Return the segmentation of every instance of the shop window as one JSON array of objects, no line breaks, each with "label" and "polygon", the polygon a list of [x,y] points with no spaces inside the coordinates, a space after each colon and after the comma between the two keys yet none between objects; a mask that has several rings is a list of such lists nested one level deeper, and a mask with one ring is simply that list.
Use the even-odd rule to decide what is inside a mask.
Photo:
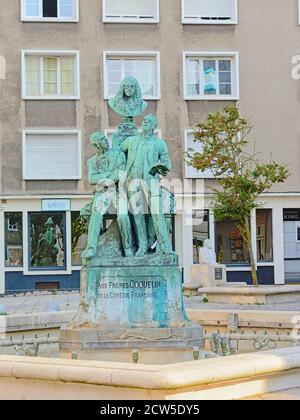
[{"label": "shop window", "polygon": [[209,211],[207,210],[201,211],[203,210],[197,210],[193,212],[193,260],[194,264],[199,264],[199,251],[203,246],[205,240],[209,239]]},{"label": "shop window", "polygon": [[65,213],[31,213],[29,216],[29,230],[30,234],[29,247],[29,269],[66,269],[65,235]]},{"label": "shop window", "polygon": [[217,261],[222,264],[250,264],[249,254],[247,250],[244,246],[243,241],[241,234],[239,230],[232,221],[225,221],[216,223]]},{"label": "shop window", "polygon": [[22,212],[15,212],[13,213],[5,213],[5,267],[23,267],[23,235]]},{"label": "shop window", "polygon": [[257,262],[273,262],[273,240],[272,235],[273,237],[272,226],[272,210],[268,209],[261,209],[256,211],[257,238]]},{"label": "shop window", "polygon": [[72,232],[72,266],[82,266],[82,261],[81,254],[85,249],[87,245],[87,231],[88,225],[86,221],[80,216],[80,212],[72,212],[71,216]]}]

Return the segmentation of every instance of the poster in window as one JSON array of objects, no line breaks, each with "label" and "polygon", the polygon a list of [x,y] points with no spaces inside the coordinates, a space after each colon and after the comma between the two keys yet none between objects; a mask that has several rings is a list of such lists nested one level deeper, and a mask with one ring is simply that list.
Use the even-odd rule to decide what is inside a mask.
[{"label": "poster in window", "polygon": [[210,67],[204,71],[204,91],[207,92],[216,91],[217,87],[216,78],[216,71],[214,68]]},{"label": "poster in window", "polygon": [[8,265],[12,267],[21,267],[23,264],[22,259],[23,261],[23,257],[22,246],[7,246],[7,255]]}]

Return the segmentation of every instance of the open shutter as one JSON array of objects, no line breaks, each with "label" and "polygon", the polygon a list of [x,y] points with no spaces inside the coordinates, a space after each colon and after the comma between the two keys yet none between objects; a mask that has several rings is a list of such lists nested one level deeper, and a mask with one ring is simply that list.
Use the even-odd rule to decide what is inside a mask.
[{"label": "open shutter", "polygon": [[71,179],[75,179],[80,177],[79,159],[79,149],[78,134],[27,134],[25,139],[24,174],[24,179],[37,179],[41,180],[52,179],[60,180]]}]

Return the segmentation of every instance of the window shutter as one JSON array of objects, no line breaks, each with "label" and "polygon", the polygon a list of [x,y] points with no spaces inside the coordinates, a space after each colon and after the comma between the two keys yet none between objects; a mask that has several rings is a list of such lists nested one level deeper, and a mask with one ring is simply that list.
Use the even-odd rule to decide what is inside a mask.
[{"label": "window shutter", "polygon": [[124,16],[128,17],[132,16],[135,17],[137,16],[155,18],[155,6],[156,0],[106,0],[106,17],[113,17]]},{"label": "window shutter", "polygon": [[213,17],[220,18],[225,18],[232,17],[232,0],[185,0],[185,17],[198,17],[209,18]]},{"label": "window shutter", "polygon": [[79,178],[80,176],[79,163],[79,149],[78,134],[27,134],[25,139],[24,158],[25,168],[24,179],[37,179],[41,180],[52,179],[61,180]]}]

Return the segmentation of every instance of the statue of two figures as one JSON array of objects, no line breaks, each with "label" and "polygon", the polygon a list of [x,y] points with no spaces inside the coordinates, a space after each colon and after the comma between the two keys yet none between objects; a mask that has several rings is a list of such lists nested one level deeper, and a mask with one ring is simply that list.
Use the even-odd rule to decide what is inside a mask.
[{"label": "statue of two figures", "polygon": [[[174,196],[161,186],[161,177],[166,176],[172,167],[167,145],[165,141],[156,136],[157,118],[151,114],[146,115],[142,123],[142,132],[138,131],[134,119],[146,111],[148,105],[142,98],[142,93],[138,81],[133,78],[126,78],[121,84],[117,95],[109,102],[109,106],[119,115],[123,117],[123,121],[112,138],[112,149],[104,133],[99,132],[92,134],[90,138],[90,144],[97,149],[97,153],[88,161],[88,173],[89,183],[96,186],[93,201],[83,209],[82,214],[89,219],[88,242],[87,247],[82,256],[88,266],[95,257],[98,265],[117,264],[124,263],[124,257],[131,259],[147,257],[148,252],[154,257],[162,258],[167,255],[174,260],[175,256],[172,250],[171,232],[172,218],[174,211]],[[106,232],[104,224],[111,217],[115,219]],[[126,265],[130,263],[127,259]]]},{"label": "statue of two figures", "polygon": [[173,251],[171,237],[171,222],[174,212],[174,196],[161,185],[161,178],[167,175],[172,166],[166,142],[155,135],[157,120],[153,114],[144,116],[141,133],[137,129],[133,119],[147,110],[138,81],[133,78],[127,78],[122,82],[116,97],[109,102],[109,106],[124,119],[112,139],[112,149],[103,133],[94,133],[90,138],[91,143],[98,151],[88,162],[89,182],[96,187],[93,201],[83,209],[82,214],[89,219],[88,245],[83,255],[85,265],[81,271],[81,304],[75,319],[60,331],[60,353],[69,357],[74,350],[83,358],[106,360],[131,361],[133,349],[138,349],[141,362],[151,362],[168,363],[175,360],[191,360],[193,347],[203,348],[203,329],[189,321],[184,308],[182,288],[182,273],[178,265],[178,257]]}]

